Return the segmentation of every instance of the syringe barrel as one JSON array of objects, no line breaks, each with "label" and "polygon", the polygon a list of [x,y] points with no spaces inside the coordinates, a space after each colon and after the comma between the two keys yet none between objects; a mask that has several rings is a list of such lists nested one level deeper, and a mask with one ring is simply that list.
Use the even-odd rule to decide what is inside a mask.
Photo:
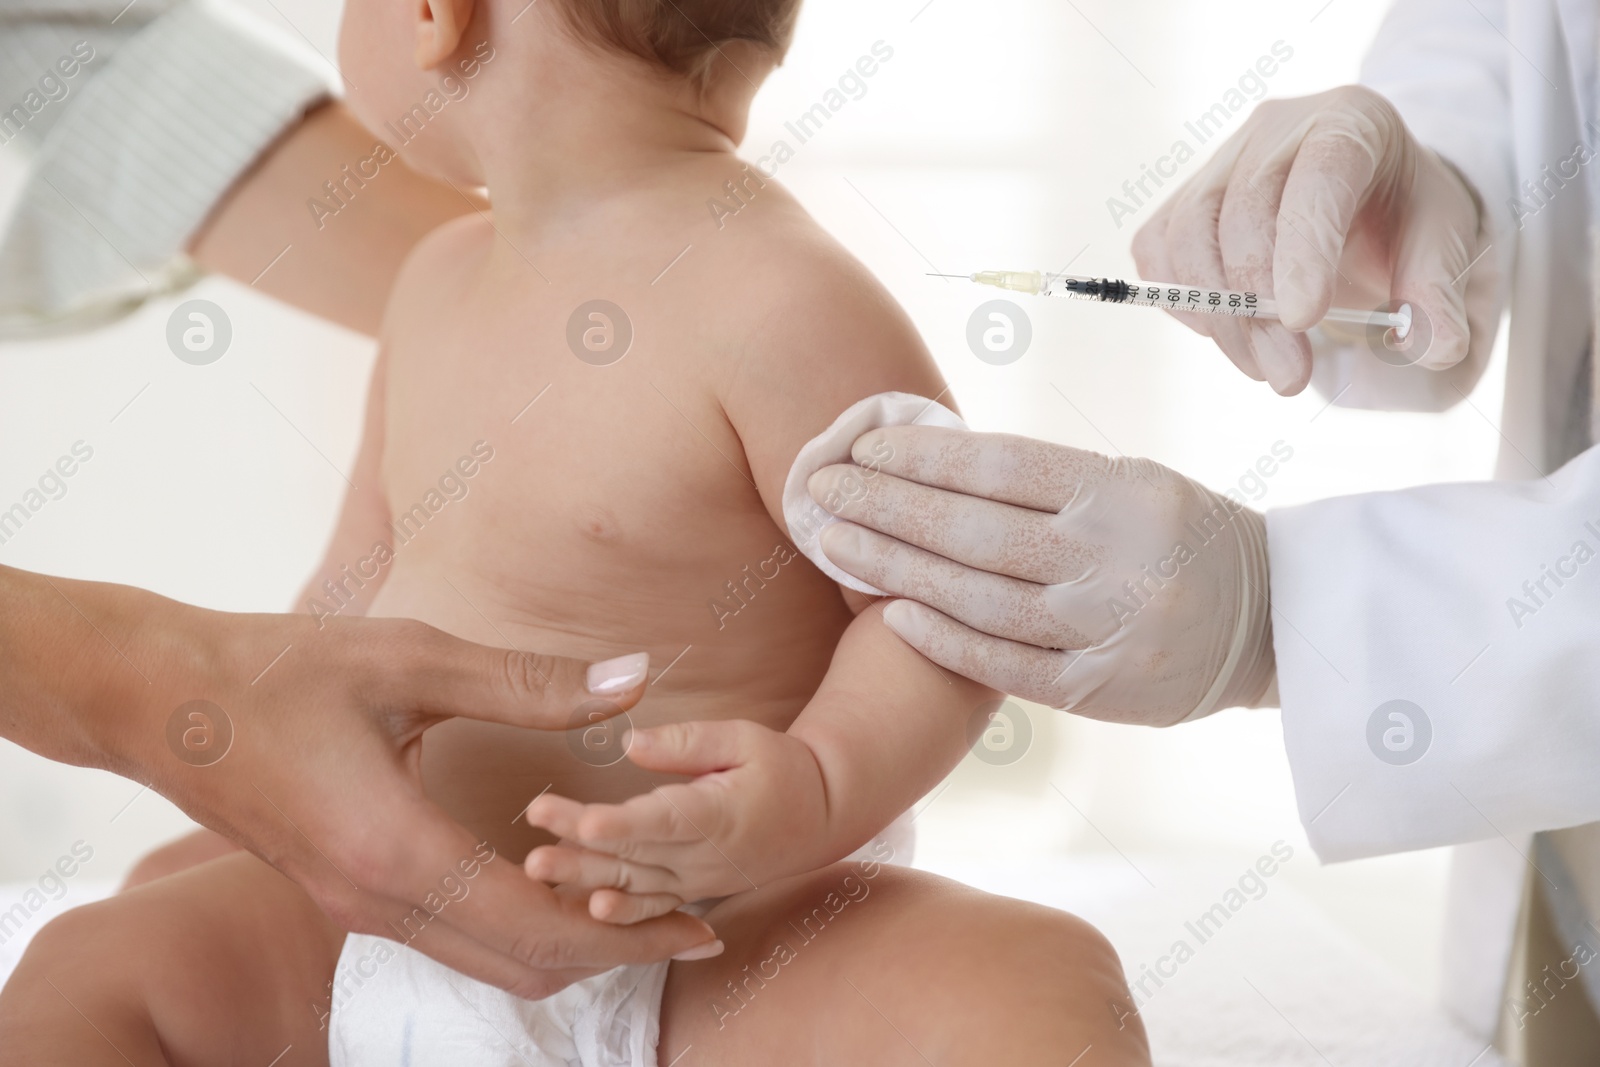
[{"label": "syringe barrel", "polygon": [[1155,307],[1166,310],[1229,315],[1248,318],[1275,317],[1276,308],[1272,301],[1252,292],[1209,289],[1197,287],[1170,286],[1059,274],[1046,276],[1045,294]]},{"label": "syringe barrel", "polygon": [[[1278,319],[1278,308],[1275,300],[1249,291],[1238,291],[1057,274],[1045,275],[1042,293],[1103,302],[1130,304],[1160,308],[1167,311],[1225,315],[1242,318]],[[1329,309],[1323,320],[1398,329],[1404,337],[1412,322],[1409,314],[1334,307]]]}]

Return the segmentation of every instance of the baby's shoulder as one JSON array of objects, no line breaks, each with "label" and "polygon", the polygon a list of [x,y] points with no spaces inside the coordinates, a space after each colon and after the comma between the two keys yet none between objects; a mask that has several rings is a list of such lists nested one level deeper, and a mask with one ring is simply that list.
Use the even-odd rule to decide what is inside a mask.
[{"label": "baby's shoulder", "polygon": [[481,215],[473,212],[431,229],[407,254],[389,294],[389,318],[405,312],[406,307],[437,306],[439,297],[454,285],[462,285],[473,268],[482,262],[494,241],[494,225]]},{"label": "baby's shoulder", "polygon": [[717,380],[718,398],[740,436],[760,485],[780,488],[799,449],[855,402],[886,391],[944,398],[948,392],[928,349],[909,316],[864,265],[808,217],[777,217],[766,220],[766,229],[740,234],[745,247],[732,252],[746,257],[728,277],[737,279],[735,292],[719,301],[719,306],[737,308],[739,344],[730,367]]},{"label": "baby's shoulder", "polygon": [[847,359],[923,359],[926,352],[914,324],[880,281],[856,257],[801,210],[751,220],[750,232],[728,250],[729,263],[718,266],[718,273],[731,281],[719,303],[732,309],[747,343],[741,346],[741,358],[787,358],[793,354],[795,342],[840,346],[840,350],[814,354],[825,362]]},{"label": "baby's shoulder", "polygon": [[463,273],[482,260],[494,241],[493,224],[481,214],[475,212],[466,214],[436,227],[421,238],[408,254],[396,279],[395,290],[397,294],[405,287],[413,287],[426,280],[435,281]]}]

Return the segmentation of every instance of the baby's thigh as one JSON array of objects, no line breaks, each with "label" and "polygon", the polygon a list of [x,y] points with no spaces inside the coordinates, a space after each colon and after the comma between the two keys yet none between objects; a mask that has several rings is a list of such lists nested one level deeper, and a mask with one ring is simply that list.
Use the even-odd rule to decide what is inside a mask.
[{"label": "baby's thigh", "polygon": [[62,915],[38,933],[0,998],[0,1065],[66,1062],[97,1064],[271,1063],[292,1046],[279,1067],[327,1063],[323,1010],[344,936],[296,885],[253,855],[238,852]]},{"label": "baby's thigh", "polygon": [[705,962],[672,964],[664,998],[659,1062],[665,1067],[692,1047],[683,1064],[886,1065],[1037,1063],[1128,1066],[1149,1064],[1148,1050],[1114,950],[1092,926],[1064,912],[980,892],[924,872],[846,863],[742,894],[723,903],[707,917],[728,947],[724,955]]}]

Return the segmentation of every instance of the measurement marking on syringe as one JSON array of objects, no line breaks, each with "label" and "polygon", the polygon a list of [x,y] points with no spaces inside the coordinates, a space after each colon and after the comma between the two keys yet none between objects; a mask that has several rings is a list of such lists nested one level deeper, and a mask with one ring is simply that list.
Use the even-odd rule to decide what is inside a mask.
[{"label": "measurement marking on syringe", "polygon": [[[992,286],[1035,295],[1060,296],[1126,306],[1152,307],[1167,311],[1272,320],[1279,319],[1276,302],[1253,292],[1203,289],[1157,282],[1139,282],[1029,271],[985,271],[970,275],[933,275],[941,277],[957,277]],[[1405,341],[1413,325],[1413,311],[1408,303],[1394,311],[1378,310],[1370,311],[1337,307],[1330,308],[1320,320],[1391,330],[1400,341]]]}]

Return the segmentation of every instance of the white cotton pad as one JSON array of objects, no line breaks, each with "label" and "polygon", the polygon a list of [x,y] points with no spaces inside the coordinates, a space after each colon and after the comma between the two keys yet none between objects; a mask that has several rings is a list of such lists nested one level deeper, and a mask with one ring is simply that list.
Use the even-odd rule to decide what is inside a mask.
[{"label": "white cotton pad", "polygon": [[827,466],[852,462],[852,445],[860,435],[876,428],[910,424],[967,429],[959,415],[935,401],[908,393],[886,392],[861,400],[840,414],[829,428],[800,449],[784,486],[783,511],[790,536],[799,550],[829,577],[849,588],[879,597],[887,594],[859,580],[832,564],[821,551],[820,534],[827,525],[840,521],[814,501],[806,485],[813,474]]}]

